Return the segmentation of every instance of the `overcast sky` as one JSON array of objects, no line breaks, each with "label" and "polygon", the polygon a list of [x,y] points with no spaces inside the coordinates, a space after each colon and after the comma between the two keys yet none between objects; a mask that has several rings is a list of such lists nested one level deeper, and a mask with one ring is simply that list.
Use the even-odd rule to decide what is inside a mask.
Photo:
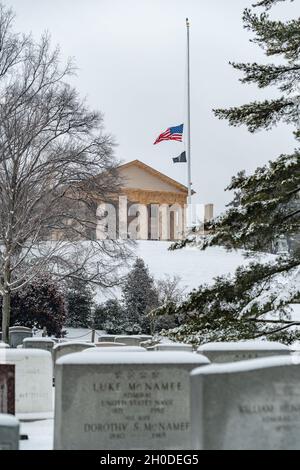
[{"label": "overcast sky", "polygon": [[[251,6],[252,0],[25,0],[8,0],[4,3],[16,11],[16,28],[21,31],[30,32],[37,38],[46,30],[50,32],[54,44],[60,44],[63,58],[73,56],[79,69],[75,84],[82,96],[86,96],[92,108],[100,110],[104,113],[106,130],[115,136],[118,146],[116,150],[117,158],[124,161],[139,159],[185,184],[186,180],[186,164],[173,164],[171,157],[179,155],[184,149],[184,144],[176,142],[166,142],[153,146],[154,139],[168,127],[180,124],[185,121],[186,107],[186,39],[185,18],[190,17],[191,27],[192,176],[197,202],[214,203],[218,213],[231,198],[224,190],[233,175],[242,169],[250,171],[280,154],[292,151],[295,145],[291,129],[285,126],[278,126],[274,131],[249,134],[245,128],[230,128],[226,121],[219,121],[212,113],[213,108],[237,105],[262,97],[271,97],[273,92],[269,90],[260,91],[254,86],[241,85],[238,81],[239,74],[228,65],[229,60],[240,61],[266,61],[258,46],[249,43],[250,35],[243,28],[241,19],[243,8]],[[274,8],[272,12],[273,17],[288,18],[298,16],[299,0],[292,4],[284,3]]]}]

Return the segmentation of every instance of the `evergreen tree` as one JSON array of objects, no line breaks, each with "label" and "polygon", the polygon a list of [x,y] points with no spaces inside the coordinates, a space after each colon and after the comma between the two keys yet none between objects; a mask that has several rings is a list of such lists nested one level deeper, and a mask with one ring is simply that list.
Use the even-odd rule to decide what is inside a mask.
[{"label": "evergreen tree", "polygon": [[[248,267],[240,267],[233,277],[224,276],[216,279],[212,286],[202,286],[190,294],[187,300],[178,307],[171,304],[157,311],[157,314],[183,313],[189,319],[184,325],[166,333],[174,339],[193,342],[198,344],[211,340],[234,340],[264,337],[289,343],[300,338],[300,332],[290,328],[296,324],[290,320],[288,304],[299,296],[300,282],[299,218],[300,212],[300,162],[299,147],[292,155],[283,155],[246,177],[244,171],[235,176],[227,190],[234,190],[234,198],[225,214],[206,226],[210,234],[205,237],[194,234],[182,242],[174,245],[173,249],[182,247],[189,243],[196,244],[202,249],[215,245],[223,245],[230,249],[243,248],[252,251],[272,251],[272,247],[280,237],[286,237],[290,245],[290,254],[276,258],[265,264],[253,261]],[[266,10],[259,14],[246,8],[243,15],[244,27],[255,34],[254,42],[260,46],[268,57],[282,57],[283,64],[232,63],[233,67],[243,73],[242,83],[255,83],[260,88],[276,86],[281,94],[278,98],[215,111],[217,117],[228,120],[231,126],[246,125],[251,133],[264,129],[268,130],[280,122],[293,125],[296,141],[300,140],[300,97],[299,90],[300,68],[300,18],[285,22],[271,20]],[[280,0],[262,0],[255,5],[267,9]]]},{"label": "evergreen tree", "polygon": [[93,292],[89,285],[82,281],[77,279],[73,280],[70,280],[68,286],[67,295],[68,315],[67,326],[72,327],[79,328],[77,327],[85,328],[89,328],[92,324],[93,297]]},{"label": "evergreen tree", "polygon": [[149,271],[144,262],[141,258],[137,258],[132,269],[129,273],[122,289],[122,297],[126,318],[128,324],[127,329],[127,333],[137,333],[141,332],[146,333],[150,333],[151,327],[151,321],[148,314],[159,305],[158,294],[152,277],[149,273]]},{"label": "evergreen tree", "polygon": [[100,305],[95,309],[94,320],[94,325],[96,329],[105,330],[109,334],[125,334],[128,326],[126,316],[124,315],[124,311],[119,301],[115,299],[108,299],[105,303]]}]

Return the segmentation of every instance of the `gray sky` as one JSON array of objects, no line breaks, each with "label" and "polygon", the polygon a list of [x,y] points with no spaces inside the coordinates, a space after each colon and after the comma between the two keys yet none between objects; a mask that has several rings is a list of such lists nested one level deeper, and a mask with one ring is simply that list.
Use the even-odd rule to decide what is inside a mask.
[{"label": "gray sky", "polygon": [[[243,104],[250,100],[274,96],[271,90],[260,91],[254,86],[241,85],[238,81],[239,74],[228,65],[228,61],[267,61],[256,45],[249,43],[250,34],[243,29],[241,19],[243,8],[251,6],[252,0],[41,0],[6,0],[6,5],[12,6],[17,15],[16,29],[26,32],[32,31],[36,38],[46,30],[50,32],[54,44],[60,44],[63,58],[70,56],[74,57],[79,70],[75,83],[82,95],[86,96],[92,108],[101,110],[104,114],[106,130],[114,135],[118,144],[115,155],[125,162],[137,158],[176,179],[186,184],[186,164],[173,164],[171,157],[179,156],[185,145],[177,142],[164,142],[153,147],[153,142],[160,132],[185,121],[186,98],[186,41],[185,18],[190,17],[191,29],[192,168],[194,188],[197,192],[196,202],[214,203],[218,213],[231,198],[224,190],[233,175],[242,169],[250,171],[280,154],[292,151],[295,145],[291,129],[281,125],[273,131],[250,135],[245,128],[230,128],[226,121],[220,121],[213,116],[212,108]],[[279,4],[272,12],[273,17],[289,18],[298,16],[299,2]]]}]

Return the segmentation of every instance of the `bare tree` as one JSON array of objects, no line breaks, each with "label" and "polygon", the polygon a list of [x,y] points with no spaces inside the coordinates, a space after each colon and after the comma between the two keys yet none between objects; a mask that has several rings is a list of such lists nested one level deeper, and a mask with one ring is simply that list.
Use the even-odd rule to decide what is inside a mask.
[{"label": "bare tree", "polygon": [[172,302],[177,305],[183,301],[185,297],[186,290],[186,286],[182,286],[182,278],[178,275],[168,275],[166,274],[163,278],[156,280],[156,288],[158,292],[160,305],[164,305],[170,302]]},{"label": "bare tree", "polygon": [[[114,199],[120,188],[113,153],[112,138],[103,132],[103,119],[101,114],[90,110],[66,80],[75,70],[70,62],[64,67],[60,66],[59,50],[51,50],[49,37],[45,35],[37,45],[31,38],[21,38],[13,34],[10,29],[12,14],[0,6],[0,71],[4,71],[0,78],[0,239],[1,243],[0,264],[0,292],[3,297],[2,318],[2,338],[7,342],[10,319],[11,295],[46,269],[57,276],[80,278],[103,287],[111,287],[118,281],[120,268],[128,255],[127,244],[114,240],[88,241],[97,224],[96,215],[97,202]],[[8,50],[8,35],[11,39],[12,49]]]},{"label": "bare tree", "polygon": [[13,30],[14,12],[0,3],[0,79],[6,78],[23,59],[26,49],[30,42],[30,37],[15,33]]}]

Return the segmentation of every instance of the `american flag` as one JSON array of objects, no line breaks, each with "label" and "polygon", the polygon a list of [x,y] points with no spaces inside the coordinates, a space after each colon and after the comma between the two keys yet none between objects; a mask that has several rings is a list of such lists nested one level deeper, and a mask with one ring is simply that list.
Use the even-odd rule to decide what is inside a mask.
[{"label": "american flag", "polygon": [[182,142],[183,128],[183,124],[181,124],[181,125],[168,128],[165,132],[161,133],[155,141],[154,144],[155,145],[165,140],[173,140],[177,141]]}]

